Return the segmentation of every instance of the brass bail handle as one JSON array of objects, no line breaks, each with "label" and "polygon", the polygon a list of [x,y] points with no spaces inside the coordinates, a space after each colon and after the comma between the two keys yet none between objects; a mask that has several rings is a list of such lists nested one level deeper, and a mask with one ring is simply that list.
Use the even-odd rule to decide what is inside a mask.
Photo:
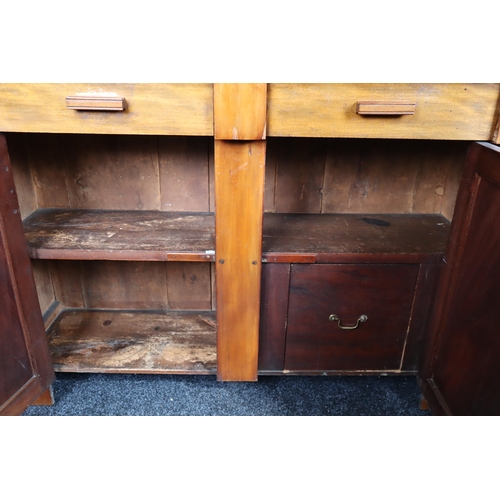
[{"label": "brass bail handle", "polygon": [[342,327],[340,318],[336,315],[332,313],[329,317],[330,322],[331,321],[338,321],[338,324],[339,328],[346,330],[352,330],[358,328],[359,324],[362,322],[366,322],[368,318],[367,315],[363,314],[358,318],[356,324],[353,326],[343,326]]}]

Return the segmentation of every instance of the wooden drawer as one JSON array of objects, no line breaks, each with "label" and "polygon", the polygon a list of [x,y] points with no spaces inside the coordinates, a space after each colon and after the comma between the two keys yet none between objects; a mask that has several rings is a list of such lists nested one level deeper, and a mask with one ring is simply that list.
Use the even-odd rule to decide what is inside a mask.
[{"label": "wooden drawer", "polygon": [[[399,370],[406,341],[418,272],[418,265],[372,265],[330,264],[318,265],[297,264],[292,266],[291,274],[285,358],[285,370],[295,371],[364,370]],[[366,315],[367,321],[358,323],[357,328],[343,329],[339,327],[354,327],[361,315]],[[334,313],[341,321],[329,320]]]},{"label": "wooden drawer", "polygon": [[[33,132],[119,134],[200,135],[213,136],[213,87],[209,84],[0,84],[0,132]],[[125,111],[79,111],[67,108],[66,97],[94,93],[101,95],[111,94],[126,98],[126,107]]]},{"label": "wooden drawer", "polygon": [[[490,140],[493,136],[493,131],[496,120],[500,88],[500,84],[270,84],[268,88],[268,136],[394,138],[477,140]],[[414,115],[361,115],[357,113],[357,103],[364,101],[406,101],[415,104]],[[392,111],[394,106],[386,106]],[[410,109],[405,105],[404,110]]]}]

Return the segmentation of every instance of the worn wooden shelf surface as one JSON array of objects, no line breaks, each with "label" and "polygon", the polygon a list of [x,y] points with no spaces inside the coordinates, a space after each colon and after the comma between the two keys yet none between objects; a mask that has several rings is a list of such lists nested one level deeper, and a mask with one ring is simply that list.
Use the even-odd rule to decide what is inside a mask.
[{"label": "worn wooden shelf surface", "polygon": [[129,311],[105,310],[66,309],[60,313],[48,329],[49,346],[55,370],[67,372],[151,373],[172,373],[215,374],[217,369],[215,312],[199,311],[180,312],[176,311]]},{"label": "worn wooden shelf surface", "polygon": [[215,236],[214,214],[208,213],[143,211],[122,210],[118,211],[48,209],[42,209],[36,211],[23,221],[31,258],[71,260],[137,260],[164,261],[168,260],[205,262],[214,260]]},{"label": "worn wooden shelf surface", "polygon": [[263,260],[269,262],[346,262],[351,261],[382,262],[386,261],[408,263],[433,261],[441,257],[445,249],[450,226],[450,222],[441,215],[389,214],[287,214],[269,213],[264,216]]}]

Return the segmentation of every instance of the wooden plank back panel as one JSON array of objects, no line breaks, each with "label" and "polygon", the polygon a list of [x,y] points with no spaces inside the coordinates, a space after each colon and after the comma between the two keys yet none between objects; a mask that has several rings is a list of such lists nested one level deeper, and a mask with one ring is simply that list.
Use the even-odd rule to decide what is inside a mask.
[{"label": "wooden plank back panel", "polygon": [[211,301],[211,264],[206,263],[188,262],[167,262],[166,267],[167,288],[169,308],[172,310],[211,310],[212,306]]},{"label": "wooden plank back panel", "polygon": [[131,136],[107,136],[95,135],[91,136],[70,137],[67,153],[68,157],[66,172],[66,180],[68,187],[71,208],[89,209],[93,208],[127,210],[160,210],[160,196],[158,162],[156,155],[156,142],[154,138],[146,138]]},{"label": "wooden plank back panel", "polygon": [[82,264],[82,280],[86,306],[92,309],[96,308],[123,309],[161,310],[168,310],[166,269],[164,262],[137,262],[89,261]]},{"label": "wooden plank back panel", "polygon": [[[0,84],[0,131],[100,134],[197,135],[213,136],[213,88],[211,84],[73,84]],[[125,97],[128,108],[122,112],[96,111],[78,111],[67,109],[65,98],[78,93],[113,93]]]},{"label": "wooden plank back panel", "polygon": [[217,306],[218,330],[218,380],[247,381],[257,380],[260,297],[261,256],[262,248],[262,220],[266,145],[264,141],[247,142],[225,141],[215,141],[216,246]]},{"label": "wooden plank back panel", "polygon": [[[480,140],[488,140],[492,138],[497,112],[500,84],[269,84],[268,89],[268,136],[328,137],[393,138]],[[404,116],[362,116],[356,113],[357,101],[389,100],[407,100],[416,102],[415,114]]]},{"label": "wooden plank back panel", "polygon": [[276,185],[275,210],[279,212],[320,213],[322,206],[322,191],[324,179],[326,142],[313,139],[304,139],[298,142],[291,139],[284,139],[280,141],[277,153],[278,157],[276,164]]},{"label": "wooden plank back panel", "polygon": [[210,211],[209,178],[209,154],[208,139],[199,137],[158,137],[158,146],[161,192],[161,210],[168,211]]},{"label": "wooden plank back panel", "polygon": [[28,216],[38,208],[37,200],[32,172],[26,148],[25,142],[26,136],[21,134],[5,134],[7,140],[12,169],[22,219]]},{"label": "wooden plank back panel", "polygon": [[451,219],[468,143],[460,141],[420,141],[288,138],[271,138],[267,140],[269,152],[266,165],[266,198],[265,212],[302,213],[437,213]]}]

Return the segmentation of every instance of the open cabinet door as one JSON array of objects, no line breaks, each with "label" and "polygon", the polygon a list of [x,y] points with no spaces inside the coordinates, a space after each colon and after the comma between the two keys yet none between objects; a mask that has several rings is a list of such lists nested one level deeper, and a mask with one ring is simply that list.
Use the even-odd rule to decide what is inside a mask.
[{"label": "open cabinet door", "polygon": [[47,389],[54,379],[54,374],[31,268],[31,264],[23,230],[5,137],[0,133],[0,415],[17,415],[22,413],[26,407],[32,403]]},{"label": "open cabinet door", "polygon": [[463,415],[500,415],[500,147],[486,143],[478,143],[471,146],[467,159],[464,176],[460,189],[445,260],[445,265],[438,295],[427,356],[419,374],[419,381],[422,392],[434,414]]}]

